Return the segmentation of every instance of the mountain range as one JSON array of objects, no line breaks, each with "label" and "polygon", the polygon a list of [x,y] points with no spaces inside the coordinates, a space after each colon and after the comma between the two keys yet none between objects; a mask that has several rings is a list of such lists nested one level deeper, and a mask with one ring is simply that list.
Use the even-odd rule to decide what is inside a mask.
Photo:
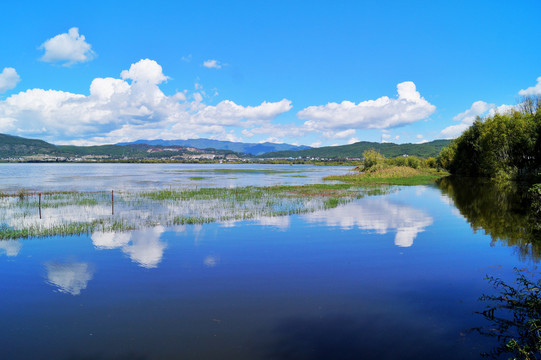
[{"label": "mountain range", "polygon": [[410,144],[380,143],[363,141],[348,145],[336,146],[331,146],[294,151],[283,151],[266,153],[259,157],[272,158],[295,158],[299,157],[306,158],[361,158],[364,151],[371,149],[378,151],[386,157],[395,157],[403,155],[412,155],[425,158],[430,157],[436,157],[444,146],[447,146],[451,140],[434,140],[434,141],[418,144]]},{"label": "mountain range", "polygon": [[[224,156],[233,154],[239,157],[251,157],[247,154],[259,153],[258,158],[325,158],[329,159],[346,158],[361,158],[364,151],[370,149],[375,149],[387,157],[394,157],[404,155],[413,155],[421,157],[437,156],[443,147],[449,144],[450,140],[437,140],[421,144],[402,144],[369,142],[363,141],[348,145],[314,148],[284,144],[265,143],[261,144],[239,143],[224,141],[201,139],[170,141],[156,140],[146,141],[142,140],[132,143],[125,143],[113,145],[87,146],[76,146],[56,145],[37,139],[29,139],[0,133],[0,159],[11,159],[30,156],[42,155],[54,157],[76,157],[93,156],[111,159],[147,159],[164,160],[178,158],[182,155],[187,155],[183,158],[203,153]],[[288,149],[288,150],[264,152],[268,148],[273,149]]]},{"label": "mountain range", "polygon": [[299,146],[282,143],[272,143],[268,142],[260,143],[249,143],[224,141],[201,138],[199,139],[177,140],[139,140],[132,142],[119,143],[116,145],[128,145],[145,144],[153,146],[181,146],[192,147],[200,149],[215,149],[228,150],[239,153],[244,153],[254,155],[261,155],[268,152],[287,151],[297,151],[299,150],[312,149],[308,146]]}]

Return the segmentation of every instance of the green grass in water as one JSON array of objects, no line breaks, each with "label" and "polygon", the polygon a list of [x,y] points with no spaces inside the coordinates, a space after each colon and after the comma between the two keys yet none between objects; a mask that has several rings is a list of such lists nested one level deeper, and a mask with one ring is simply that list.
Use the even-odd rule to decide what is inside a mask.
[{"label": "green grass in water", "polygon": [[407,167],[391,167],[389,168],[381,169],[371,172],[362,172],[338,176],[329,176],[324,178],[324,180],[336,180],[357,185],[404,185],[409,186],[430,184],[442,177],[449,175],[448,173],[438,171],[434,169],[415,169]]}]

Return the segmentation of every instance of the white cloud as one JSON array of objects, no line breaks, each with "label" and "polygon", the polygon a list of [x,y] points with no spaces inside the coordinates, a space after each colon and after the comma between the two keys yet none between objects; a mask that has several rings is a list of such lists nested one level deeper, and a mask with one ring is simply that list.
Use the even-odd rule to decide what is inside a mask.
[{"label": "white cloud", "polygon": [[519,91],[519,95],[524,96],[534,96],[541,95],[541,77],[538,77],[537,79],[537,83],[535,86],[527,88],[528,89],[523,89]]},{"label": "white cloud", "polygon": [[57,287],[60,292],[67,293],[73,295],[79,295],[82,290],[86,289],[88,281],[90,281],[93,277],[93,271],[91,266],[87,263],[64,263],[53,262],[45,264],[47,275],[48,283]]},{"label": "white cloud", "polygon": [[9,257],[14,257],[18,255],[22,246],[22,244],[17,240],[4,240],[0,241],[0,254],[4,253]]},{"label": "white cloud", "polygon": [[385,234],[389,232],[396,232],[394,242],[396,246],[403,247],[410,247],[419,233],[424,232],[426,227],[430,226],[433,222],[433,218],[423,211],[409,206],[389,201],[381,198],[375,199],[366,198],[358,202],[352,203],[329,210],[323,210],[300,216],[307,221],[314,223],[324,223],[328,226],[335,226],[344,229],[350,229],[356,227],[366,231],[373,231],[378,234]]},{"label": "white cloud", "polygon": [[423,135],[421,134],[417,134],[416,137],[418,139],[423,139]]},{"label": "white cloud", "polygon": [[461,135],[464,131],[470,127],[478,116],[481,116],[489,111],[495,107],[495,105],[487,103],[483,101],[475,101],[470,108],[461,113],[460,113],[453,117],[453,121],[460,121],[460,123],[456,125],[452,125],[447,127],[440,132],[440,136],[444,138],[449,139],[455,138]]},{"label": "white cloud", "polygon": [[356,131],[355,129],[349,129],[337,132],[329,131],[323,133],[323,136],[330,139],[342,139],[350,137],[354,135],[355,135]]},{"label": "white cloud", "polygon": [[277,116],[291,109],[291,101],[286,99],[276,102],[264,102],[256,106],[243,106],[226,99],[214,106],[204,104],[202,96],[198,93],[193,94],[194,101],[186,101],[186,92],[180,92],[167,97],[158,86],[168,79],[157,62],[147,59],[143,59],[121,72],[121,78],[97,78],[92,81],[89,95],[78,94],[54,90],[31,89],[15,94],[0,102],[0,131],[26,135],[34,135],[50,141],[80,145],[112,143],[142,139],[184,139],[204,136],[218,139],[231,138],[232,134],[226,127],[254,128],[255,133],[266,132],[275,136],[282,134],[295,134],[288,126],[272,125],[271,121]]},{"label": "white cloud", "polygon": [[124,247],[123,251],[130,256],[130,258],[141,266],[147,268],[156,268],[159,263],[161,262],[166,244],[160,241],[161,235],[165,230],[161,225],[156,227],[133,232],[131,235],[131,244]]},{"label": "white cloud", "polygon": [[349,139],[347,143],[347,144],[351,144],[356,143],[360,141],[358,138],[354,137],[353,137]]},{"label": "white cloud", "polygon": [[455,138],[459,136],[466,130],[470,127],[470,125],[460,123],[462,124],[454,125],[450,126],[442,130],[440,134],[443,138],[447,139],[451,139]]},{"label": "white cloud", "polygon": [[10,67],[7,67],[3,69],[3,70],[0,74],[0,93],[2,93],[6,92],[6,91],[14,88],[20,80],[20,76],[17,73],[15,69]]},{"label": "white cloud", "polygon": [[[475,101],[469,109],[453,117],[453,121],[460,121],[460,124],[449,126],[444,129],[440,132],[440,136],[450,139],[458,137],[467,129],[471,126],[477,117],[485,115],[492,116],[496,114],[506,114],[515,110],[519,110],[522,104],[512,105],[503,104],[499,106],[481,101]],[[541,77],[537,77],[537,85],[519,91],[519,95],[524,96],[536,96],[541,95]]]},{"label": "white cloud", "polygon": [[164,251],[167,245],[160,240],[161,235],[165,230],[163,226],[156,226],[156,227],[130,232],[96,232],[91,235],[92,241],[95,246],[100,249],[108,249],[121,248],[123,252],[129,256],[132,261],[145,268],[156,268],[163,258]]},{"label": "white cloud", "polygon": [[299,119],[307,120],[304,124],[309,130],[326,131],[349,129],[385,129],[409,124],[426,118],[434,112],[436,107],[425,100],[416,89],[414,82],[407,81],[397,84],[398,98],[390,98],[385,96],[378,99],[365,101],[358,104],[348,101],[317,106],[310,106],[298,112]]},{"label": "white cloud", "polygon": [[276,144],[283,143],[276,137],[271,136],[263,140],[259,141],[259,143],[274,143]]},{"label": "white cloud", "polygon": [[508,105],[505,104],[492,108],[488,111],[488,116],[493,116],[497,114],[504,115],[504,114],[508,114],[511,112],[520,108],[521,104],[513,105]]},{"label": "white cloud", "polygon": [[453,116],[453,121],[459,121],[463,123],[472,124],[478,116],[480,116],[496,105],[492,104],[489,104],[483,101],[475,101],[469,109],[463,112],[458,114],[454,117]]},{"label": "white cloud", "polygon": [[207,68],[211,68],[218,69],[222,68],[223,65],[217,60],[213,59],[210,59],[203,62],[203,66]]},{"label": "white cloud", "polygon": [[45,51],[45,52],[41,59],[42,61],[49,62],[64,62],[64,66],[69,66],[79,62],[85,62],[94,58],[95,54],[92,50],[90,44],[85,41],[85,36],[79,34],[79,29],[76,27],[72,27],[65,33],[60,34],[46,41],[39,47]]},{"label": "white cloud", "polygon": [[322,144],[322,142],[321,141],[317,141],[315,142],[310,144],[309,146],[315,148],[319,148]]},{"label": "white cloud", "polygon": [[151,84],[157,85],[167,80],[169,78],[163,74],[162,68],[156,61],[148,59],[143,59],[138,62],[131,65],[129,70],[123,70],[120,75],[124,80],[129,79],[139,83],[144,82]]}]

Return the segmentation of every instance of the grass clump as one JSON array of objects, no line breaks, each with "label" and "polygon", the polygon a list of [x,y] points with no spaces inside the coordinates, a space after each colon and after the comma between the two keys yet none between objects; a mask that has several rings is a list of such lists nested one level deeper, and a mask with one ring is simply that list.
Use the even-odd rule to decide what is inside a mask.
[{"label": "grass clump", "polygon": [[196,217],[177,216],[173,219],[172,223],[173,225],[196,224],[202,224],[214,222],[215,220],[214,218]]},{"label": "grass clump", "polygon": [[440,178],[449,174],[437,168],[437,163],[434,158],[422,159],[412,156],[405,157],[401,156],[395,158],[387,159],[379,153],[373,150],[368,150],[363,153],[364,160],[360,166],[355,169],[356,173],[338,176],[328,176],[323,180],[335,180],[360,185],[376,184],[397,185],[421,185],[431,183]]},{"label": "grass clump", "polygon": [[325,180],[336,180],[359,185],[377,184],[394,185],[421,185],[431,183],[440,178],[448,175],[447,173],[433,169],[415,169],[403,166],[393,167],[376,170],[372,172],[362,172],[338,176],[330,176],[325,178]]}]

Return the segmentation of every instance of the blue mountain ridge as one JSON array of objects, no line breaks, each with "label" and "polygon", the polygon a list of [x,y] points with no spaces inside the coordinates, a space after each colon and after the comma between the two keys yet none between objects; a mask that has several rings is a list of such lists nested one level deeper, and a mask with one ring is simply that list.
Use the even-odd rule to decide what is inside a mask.
[{"label": "blue mountain ridge", "polygon": [[173,140],[139,140],[132,142],[126,142],[115,144],[118,145],[126,145],[145,144],[153,146],[159,145],[164,146],[185,146],[203,149],[210,148],[226,150],[230,150],[235,152],[252,154],[253,155],[259,155],[267,152],[284,151],[296,151],[310,149],[312,148],[304,145],[298,146],[284,143],[280,144],[267,142],[263,143],[249,143],[224,141],[200,138],[201,139]]}]

